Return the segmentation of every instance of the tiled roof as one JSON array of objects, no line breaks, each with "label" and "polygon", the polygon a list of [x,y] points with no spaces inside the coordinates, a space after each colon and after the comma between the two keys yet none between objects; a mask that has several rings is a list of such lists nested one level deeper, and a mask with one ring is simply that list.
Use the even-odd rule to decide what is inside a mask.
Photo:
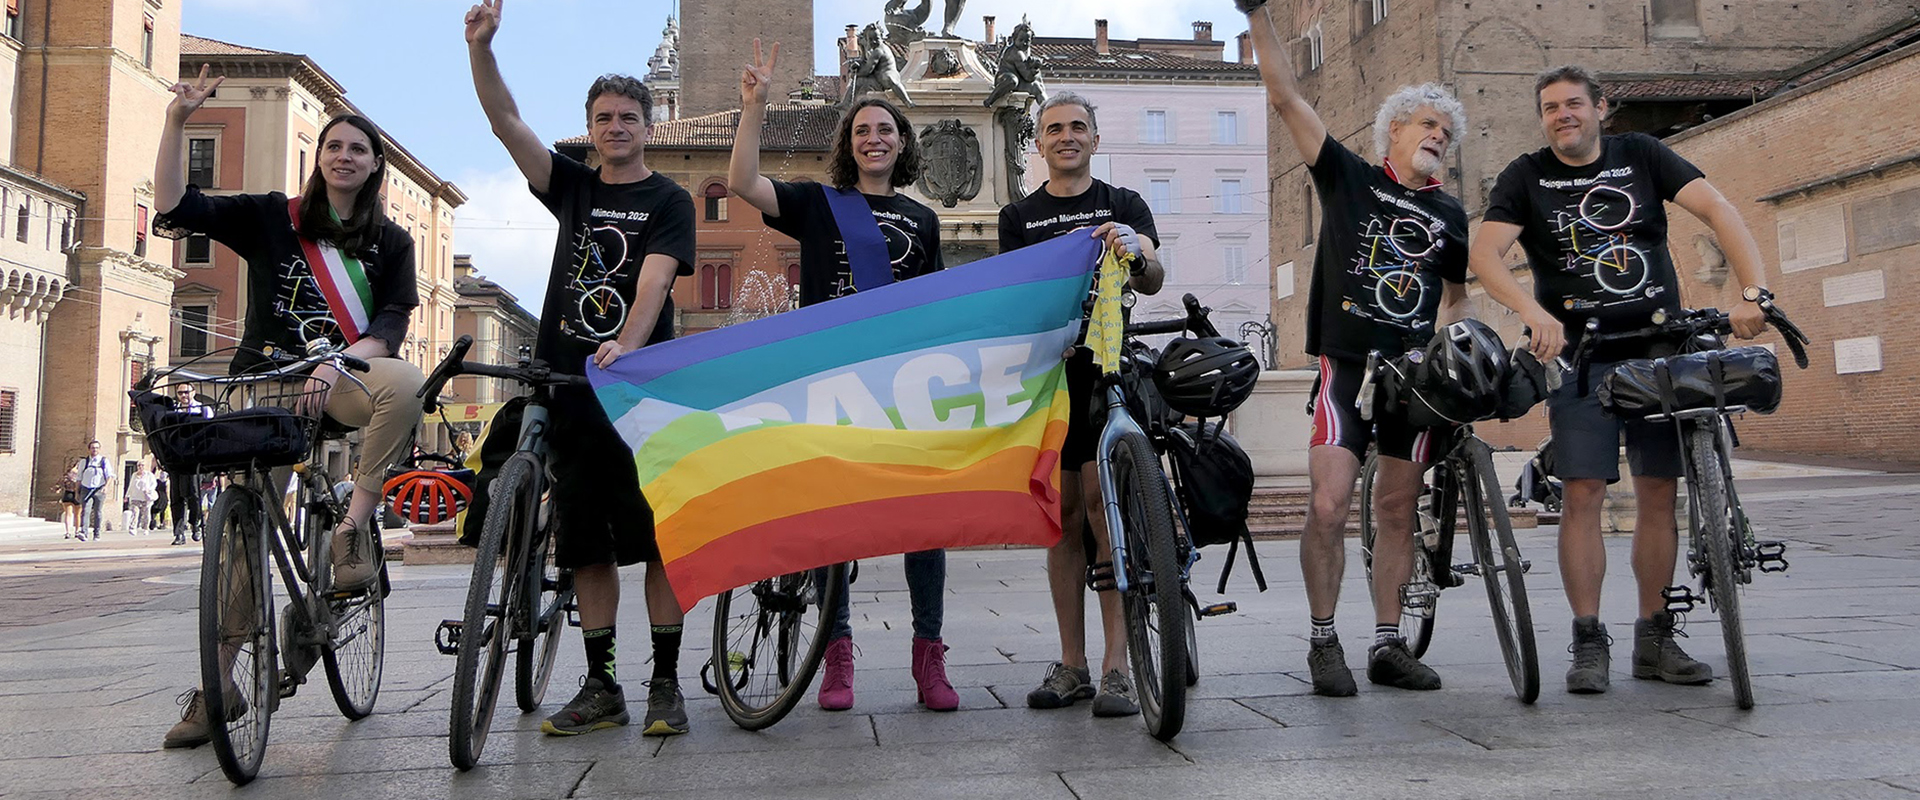
[{"label": "tiled roof", "polygon": [[[833,106],[795,106],[779,105],[770,107],[762,133],[762,150],[787,150],[821,152],[829,150],[840,110]],[[740,112],[735,109],[700,116],[684,118],[655,124],[647,149],[732,149]],[[556,146],[584,146],[589,143],[586,135],[580,135],[556,142]]]},{"label": "tiled roof", "polygon": [[[1042,61],[1042,76],[1070,74],[1089,77],[1151,75],[1177,75],[1185,77],[1259,81],[1257,65],[1198,58],[1153,50],[1122,46],[1124,42],[1110,42],[1109,53],[1099,53],[1093,40],[1061,37],[1036,37],[1033,48]],[[1003,44],[981,45],[980,54],[982,62],[989,65],[997,64]]]},{"label": "tiled roof", "polygon": [[1920,21],[1912,21],[1872,37],[1858,45],[1843,49],[1838,56],[1822,62],[1818,61],[1808,69],[1795,76],[1789,83],[1789,87],[1807,84],[1848,69],[1913,44],[1920,42]]},{"label": "tiled roof", "polygon": [[180,54],[185,55],[289,55],[282,52],[254,48],[182,33],[180,43]]},{"label": "tiled roof", "polygon": [[1780,78],[1754,77],[1661,77],[1643,79],[1623,78],[1609,79],[1606,84],[1608,98],[1615,100],[1654,100],[1661,101],[1684,100],[1757,99],[1768,97],[1784,83]]}]

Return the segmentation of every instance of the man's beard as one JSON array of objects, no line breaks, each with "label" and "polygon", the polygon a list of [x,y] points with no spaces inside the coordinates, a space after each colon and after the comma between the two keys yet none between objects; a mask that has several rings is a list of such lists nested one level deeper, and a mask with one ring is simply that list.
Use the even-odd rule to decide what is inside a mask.
[{"label": "man's beard", "polygon": [[1425,150],[1421,149],[1416,151],[1412,161],[1412,167],[1418,173],[1431,176],[1439,173],[1442,167],[1442,161],[1440,157],[1436,156]]}]

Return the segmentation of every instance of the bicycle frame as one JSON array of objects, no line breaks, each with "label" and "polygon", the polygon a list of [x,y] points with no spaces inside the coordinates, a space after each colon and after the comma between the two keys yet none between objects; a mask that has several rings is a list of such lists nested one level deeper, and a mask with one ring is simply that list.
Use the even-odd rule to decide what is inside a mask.
[{"label": "bicycle frame", "polygon": [[1113,480],[1110,450],[1124,436],[1130,434],[1145,435],[1145,431],[1135,422],[1127,411],[1124,395],[1116,382],[1112,382],[1105,386],[1108,410],[1108,419],[1102,430],[1096,446],[1098,476],[1109,537],[1115,587],[1117,591],[1124,593],[1131,588],[1127,570],[1125,537],[1115,533],[1126,529],[1119,503],[1119,489]]}]

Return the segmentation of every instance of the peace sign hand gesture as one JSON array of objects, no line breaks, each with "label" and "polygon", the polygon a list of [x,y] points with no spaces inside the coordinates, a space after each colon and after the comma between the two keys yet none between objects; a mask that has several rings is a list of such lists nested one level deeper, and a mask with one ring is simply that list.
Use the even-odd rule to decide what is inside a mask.
[{"label": "peace sign hand gesture", "polygon": [[209,82],[210,65],[203,64],[194,83],[190,84],[184,81],[174,84],[171,89],[175,96],[168,109],[168,114],[171,119],[182,122],[194,112],[202,106],[224,80],[224,76],[215,77]]},{"label": "peace sign hand gesture", "polygon": [[465,16],[465,39],[470,44],[489,45],[499,28],[504,8],[504,0],[483,0],[479,4],[472,6]]},{"label": "peace sign hand gesture", "polygon": [[741,80],[741,94],[743,106],[763,106],[769,102],[769,94],[779,48],[779,42],[773,42],[770,50],[763,55],[761,40],[757,37],[754,41],[754,60],[745,66]]}]

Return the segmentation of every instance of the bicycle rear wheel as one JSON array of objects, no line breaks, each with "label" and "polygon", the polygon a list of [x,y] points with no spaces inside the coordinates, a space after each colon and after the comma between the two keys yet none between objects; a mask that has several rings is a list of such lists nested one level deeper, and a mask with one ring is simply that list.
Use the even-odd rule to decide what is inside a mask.
[{"label": "bicycle rear wheel", "polygon": [[1727,489],[1727,473],[1718,444],[1718,424],[1696,424],[1688,433],[1689,456],[1692,464],[1690,492],[1694,509],[1692,536],[1704,539],[1705,546],[1700,570],[1714,610],[1719,618],[1726,649],[1729,679],[1733,687],[1737,706],[1743,710],[1753,708],[1754,701],[1743,633],[1739,597],[1740,574],[1736,556],[1734,537],[1739,529],[1733,522],[1734,514]]},{"label": "bicycle rear wheel", "polygon": [[1129,641],[1129,653],[1144,720],[1151,735],[1164,742],[1173,738],[1183,728],[1187,688],[1188,628],[1192,623],[1181,588],[1171,502],[1158,458],[1144,434],[1124,434],[1108,454],[1124,530],[1118,534],[1125,543],[1128,589],[1123,598]]},{"label": "bicycle rear wheel", "polygon": [[200,589],[200,641],[201,681],[212,743],[222,770],[233,784],[246,785],[256,776],[266,748],[271,714],[278,701],[277,652],[274,632],[270,549],[265,539],[265,519],[258,495],[238,484],[222,491],[213,506],[206,526]]},{"label": "bicycle rear wheel", "polygon": [[522,592],[523,606],[529,623],[516,644],[516,702],[522,712],[532,712],[541,705],[552,674],[563,632],[567,626],[567,608],[574,600],[572,573],[553,564],[554,531],[550,528],[537,548],[525,573],[527,583]]},{"label": "bicycle rear wheel", "polygon": [[826,568],[786,574],[730,590],[716,596],[712,670],[722,707],[735,724],[746,730],[759,730],[772,726],[790,712],[809,689],[828,645],[829,613],[845,579],[848,564],[840,563]]},{"label": "bicycle rear wheel", "polygon": [[[1433,579],[1432,553],[1418,534],[1420,510],[1416,507],[1416,528],[1412,551],[1411,572],[1400,593],[1402,605],[1400,631],[1410,652],[1417,657],[1423,656],[1431,643],[1440,589]],[[1363,564],[1370,591],[1372,587],[1372,556],[1376,531],[1373,509],[1373,498],[1378,455],[1370,452],[1362,468],[1359,493],[1361,540]]]},{"label": "bicycle rear wheel", "polygon": [[1497,638],[1511,680],[1521,703],[1531,704],[1537,700],[1540,686],[1537,650],[1524,580],[1525,565],[1519,554],[1488,444],[1474,436],[1466,442],[1467,469],[1473,474],[1460,476],[1459,485],[1464,496],[1469,535],[1477,570],[1486,585]]},{"label": "bicycle rear wheel", "polygon": [[[385,564],[381,562],[379,579],[364,589],[356,591],[333,591],[326,597],[334,630],[322,656],[331,693],[341,713],[349,720],[358,720],[372,713],[382,682],[384,662],[384,634]],[[335,523],[326,515],[317,515],[310,509],[303,520],[309,537],[329,536]]]},{"label": "bicycle rear wheel", "polygon": [[475,557],[459,639],[450,718],[450,759],[455,767],[465,771],[477,764],[491,726],[504,669],[507,643],[513,636],[508,619],[523,583],[512,578],[521,567],[517,554],[509,554],[503,570],[499,560],[506,545],[524,540],[534,504],[533,458],[517,455],[509,460],[489,487],[489,503]]}]

